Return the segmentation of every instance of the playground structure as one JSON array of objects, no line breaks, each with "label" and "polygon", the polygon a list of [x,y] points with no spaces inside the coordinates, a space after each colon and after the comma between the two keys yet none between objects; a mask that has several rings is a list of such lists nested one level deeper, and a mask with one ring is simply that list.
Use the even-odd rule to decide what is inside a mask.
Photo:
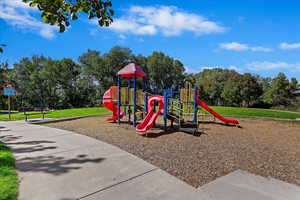
[{"label": "playground structure", "polygon": [[[107,108],[113,112],[113,116],[107,119],[109,121],[116,121],[120,124],[121,120],[124,116],[128,116],[128,121],[131,122],[131,113],[133,116],[133,125],[136,126],[137,116],[143,116],[145,110],[144,106],[145,104],[145,100],[144,96],[147,95],[144,91],[145,85],[145,79],[146,75],[143,71],[138,65],[134,63],[130,63],[118,72],[117,75],[118,75],[117,86],[111,86],[109,90],[104,93],[103,98],[103,105]],[[143,89],[137,89],[137,78],[143,78]],[[122,78],[127,78],[127,87],[122,87]],[[133,80],[133,88],[130,87]]]},{"label": "playground structure", "polygon": [[[112,111],[113,116],[106,119],[109,121],[116,121],[120,124],[125,115],[128,117],[128,122],[132,122],[138,133],[143,134],[148,130],[154,126],[159,115],[163,115],[164,129],[167,130],[168,122],[169,121],[172,128],[175,122],[179,128],[190,126],[195,128],[195,133],[198,129],[199,125],[207,114],[207,112],[213,115],[214,119],[218,119],[226,124],[229,124],[238,126],[239,122],[234,119],[224,117],[220,115],[200,100],[200,93],[198,87],[192,87],[191,83],[186,82],[184,88],[177,87],[176,89],[163,89],[162,95],[152,94],[145,91],[145,79],[146,75],[138,65],[134,63],[130,63],[117,73],[118,77],[117,86],[112,86],[104,93],[103,100],[103,105],[108,109]],[[137,78],[143,78],[143,89],[137,89]],[[127,87],[122,87],[122,78],[128,78]],[[130,87],[132,78],[133,80],[133,88]],[[143,120],[139,124],[137,123],[139,119]]]}]

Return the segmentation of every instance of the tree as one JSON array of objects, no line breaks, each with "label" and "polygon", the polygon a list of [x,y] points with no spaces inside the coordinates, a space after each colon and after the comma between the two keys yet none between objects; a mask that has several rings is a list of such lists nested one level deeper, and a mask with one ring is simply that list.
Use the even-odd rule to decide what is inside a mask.
[{"label": "tree", "polygon": [[296,103],[295,102],[297,99],[298,94],[299,96],[300,89],[300,85],[297,80],[296,78],[291,78],[290,84],[289,87],[290,94],[292,102],[292,103]]},{"label": "tree", "polygon": [[100,56],[100,53],[101,52],[88,49],[88,51],[80,56],[78,59],[79,62],[82,68],[84,75],[95,81],[97,81],[99,84],[105,81],[108,69],[105,69],[105,65],[102,56]]},{"label": "tree", "polygon": [[76,91],[77,97],[75,102],[77,103],[72,106],[80,107],[84,107],[99,106],[101,95],[99,98],[99,91],[98,89],[92,80],[87,77],[81,77],[76,83]]},{"label": "tree", "polygon": [[135,56],[133,56],[133,61],[139,65],[143,70],[146,74],[148,74],[147,61],[147,57],[144,56],[140,54]]},{"label": "tree", "polygon": [[[133,62],[139,65],[142,69],[147,75],[150,73],[148,73],[147,62],[147,57],[144,56],[140,54],[136,55],[133,55]],[[149,90],[150,93],[149,76],[148,76],[147,76],[142,79],[137,79],[137,86],[138,88],[142,88],[146,90]],[[142,80],[145,79],[145,81]]]},{"label": "tree", "polygon": [[240,87],[242,87],[241,88],[240,92],[243,100],[242,101],[242,106],[250,107],[259,101],[259,97],[262,95],[263,91],[262,87],[261,86],[258,81],[257,77],[254,76],[249,73],[246,73],[242,75],[242,80],[243,80]]},{"label": "tree", "polygon": [[36,107],[38,106],[54,108],[65,108],[82,107],[95,104],[96,90],[92,80],[82,76],[81,67],[70,59],[53,60],[42,56],[35,56],[31,58],[25,58],[14,65],[14,79],[16,82],[17,89],[20,93],[19,98],[22,107]]},{"label": "tree", "polygon": [[111,48],[109,52],[101,56],[99,51],[89,50],[81,56],[79,57],[79,61],[85,75],[92,79],[92,80],[96,81],[99,86],[100,91],[100,95],[110,86],[116,84],[116,75],[118,71],[126,65],[134,60],[131,50],[128,48],[118,46],[114,46],[116,47]]},{"label": "tree", "polygon": [[[86,82],[90,81],[92,82],[87,84],[91,85],[95,88],[95,92],[94,96],[96,99],[100,99],[106,88],[106,86],[104,86],[106,82],[109,70],[105,64],[102,56],[100,56],[100,52],[98,51],[91,50],[89,49],[88,51],[81,55],[78,59],[79,62],[82,69],[83,75]],[[95,81],[96,85],[94,83]],[[93,102],[95,102],[94,99]]]},{"label": "tree", "polygon": [[173,80],[173,87],[176,86],[181,85],[181,87],[184,83],[185,76],[184,75],[185,70],[184,66],[182,62],[176,59],[174,60],[173,61],[173,70],[170,71],[170,78],[174,79]]},{"label": "tree", "polygon": [[[15,84],[19,94],[17,99],[13,101],[14,105],[33,107],[40,106],[54,108],[67,108],[93,106],[99,103],[104,92],[107,88],[116,83],[116,73],[127,64],[131,62],[135,62],[139,64],[147,74],[151,84],[152,90],[155,86],[159,89],[182,86],[184,81],[190,81],[200,89],[201,98],[211,104],[237,106],[260,106],[264,105],[273,106],[294,106],[294,108],[299,108],[299,96],[300,86],[296,78],[293,78],[289,81],[283,73],[279,73],[277,77],[273,78],[262,78],[248,73],[240,74],[233,70],[223,69],[218,68],[212,69],[206,69],[197,74],[185,74],[183,65],[180,61],[168,56],[161,52],[153,52],[151,56],[146,57],[142,55],[133,55],[130,49],[125,47],[117,46],[101,56],[100,51],[89,50],[83,54],[78,58],[79,64],[68,58],[56,60],[42,56],[34,56],[30,58],[23,58],[11,68],[5,63],[0,64],[0,84],[9,82]],[[0,101],[0,105],[5,106],[5,102],[3,97]],[[143,85],[140,78],[137,83],[139,88]],[[123,79],[124,86],[127,80]]]},{"label": "tree", "polygon": [[4,84],[5,83],[11,83],[12,81],[12,75],[13,69],[11,69],[9,68],[9,64],[6,62],[2,62],[4,63],[0,63],[0,86]]},{"label": "tree", "polygon": [[299,92],[300,87],[300,84],[299,84],[297,79],[293,77],[294,78],[291,78],[290,84],[290,88],[291,94],[295,94],[298,90]]},{"label": "tree", "polygon": [[161,52],[154,52],[148,57],[147,58],[147,64],[148,74],[150,78],[152,83],[151,85],[153,88],[156,87],[159,89],[174,87],[178,85],[182,85],[182,84],[184,80],[184,72],[185,70],[182,63],[178,60],[175,60]]},{"label": "tree", "polygon": [[264,78],[258,77],[258,80],[262,87],[264,93],[266,93],[271,87],[272,82],[272,78],[268,77]]},{"label": "tree", "polygon": [[65,0],[67,1],[61,0],[23,0],[23,2],[28,3],[32,7],[37,7],[41,12],[41,17],[43,21],[51,25],[59,25],[59,32],[64,32],[66,27],[70,26],[70,20],[77,20],[80,13],[84,13],[88,14],[89,19],[97,18],[99,26],[109,26],[113,21],[112,17],[115,12],[111,9],[112,5],[111,1],[97,0]]},{"label": "tree", "polygon": [[273,79],[272,78],[271,86],[264,95],[264,101],[274,106],[285,106],[290,105],[292,100],[290,83],[288,79],[286,77],[284,73],[279,73],[278,76]]},{"label": "tree", "polygon": [[132,53],[131,49],[130,49],[126,47],[116,46],[112,48],[111,48],[109,52],[103,55],[103,59],[106,71],[106,81],[102,82],[103,88],[107,88],[111,85],[115,85],[117,80],[117,72],[123,68],[125,66],[130,63],[134,61],[134,57]]},{"label": "tree", "polygon": [[232,70],[217,68],[213,68],[215,69],[205,69],[201,72],[194,75],[195,76],[196,86],[200,88],[201,89],[201,93],[200,94],[203,99],[209,103],[215,105],[220,105],[224,104],[224,100],[221,94],[222,94],[224,87],[226,81],[235,75],[239,75],[236,71]]},{"label": "tree", "polygon": [[49,85],[49,81],[45,81],[40,75],[40,71],[42,71],[45,64],[47,63],[52,65],[53,61],[42,56],[34,56],[30,59],[28,58],[24,58],[18,63],[14,64],[14,69],[15,71],[14,76],[14,80],[16,80],[16,84],[17,88],[21,95],[19,97],[23,103],[22,107],[23,106],[46,106],[47,100],[46,101],[47,96],[51,96],[52,94],[48,92],[56,87],[53,85]]},{"label": "tree", "polygon": [[47,85],[46,92],[46,104],[52,107],[58,107],[62,108],[73,107],[78,107],[79,103],[80,96],[77,90],[77,85],[80,78],[81,73],[81,69],[79,65],[75,63],[70,59],[65,59],[53,61],[52,60],[51,64],[46,63],[43,68],[40,72],[40,78],[44,80],[44,84]]},{"label": "tree", "polygon": [[226,105],[235,106],[241,106],[248,107],[253,105],[258,102],[258,100],[262,93],[262,88],[260,84],[258,82],[257,78],[248,73],[242,74],[244,75],[236,74],[234,75],[225,82],[224,88],[221,95],[224,99]]},{"label": "tree", "polygon": [[196,78],[194,74],[186,73],[184,73],[184,79],[185,77],[184,81],[187,81],[194,85],[196,84]]},{"label": "tree", "polygon": [[[11,80],[12,69],[9,69],[9,67],[8,63],[4,62],[5,63],[0,63],[0,86],[2,91],[2,86],[6,83],[11,83],[12,78]],[[6,104],[6,98],[0,98],[0,105],[2,109],[5,108]]]}]

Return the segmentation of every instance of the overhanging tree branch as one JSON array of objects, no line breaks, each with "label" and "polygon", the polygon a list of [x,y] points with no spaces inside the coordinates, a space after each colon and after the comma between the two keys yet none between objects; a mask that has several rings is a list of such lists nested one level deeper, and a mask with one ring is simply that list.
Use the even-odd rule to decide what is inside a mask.
[{"label": "overhanging tree branch", "polygon": [[77,20],[79,14],[83,12],[87,14],[89,19],[96,18],[100,26],[109,26],[113,21],[112,17],[115,12],[111,9],[112,5],[111,1],[107,0],[64,0],[21,0],[26,3],[27,3],[32,7],[37,7],[41,12],[41,16],[43,21],[51,25],[57,25],[60,32],[64,32],[66,27],[70,26],[70,20]]}]

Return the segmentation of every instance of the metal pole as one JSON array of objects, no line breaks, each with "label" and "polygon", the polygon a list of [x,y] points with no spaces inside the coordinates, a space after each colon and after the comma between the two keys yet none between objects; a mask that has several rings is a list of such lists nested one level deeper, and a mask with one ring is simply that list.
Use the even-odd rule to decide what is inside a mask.
[{"label": "metal pole", "polygon": [[145,113],[147,116],[148,112],[148,95],[145,91],[144,96],[144,107]]},{"label": "metal pole", "polygon": [[178,90],[178,103],[177,107],[178,111],[179,125],[180,126],[181,125],[180,121],[182,116],[181,105],[180,99],[181,101],[180,94],[181,96],[180,91],[181,89],[179,85]]},{"label": "metal pole", "polygon": [[119,75],[118,78],[118,82],[117,80],[118,84],[118,112],[117,110],[118,114],[118,124],[120,124],[120,114],[121,100],[121,79],[120,81],[121,77]]},{"label": "metal pole", "polygon": [[128,82],[127,91],[127,98],[126,96],[127,99],[126,104],[130,104],[130,92],[131,82],[131,78],[128,78]]},{"label": "metal pole", "polygon": [[10,94],[8,97],[8,104],[9,116],[9,120],[11,120],[11,107]]},{"label": "metal pole", "polygon": [[165,89],[163,90],[164,104],[164,114],[163,112],[164,120],[164,129],[166,132],[167,128],[167,120],[168,106],[168,102],[167,93]]},{"label": "metal pole", "polygon": [[136,91],[137,93],[136,88],[137,90],[136,85],[136,81],[137,83],[136,78],[136,73],[134,76],[134,106],[133,121],[133,125],[136,126],[136,115],[137,109],[136,105],[137,101],[136,103],[137,99]]},{"label": "metal pole", "polygon": [[197,114],[198,110],[197,99],[197,95],[198,91],[197,93],[197,87],[195,87],[194,90],[194,115],[193,122],[196,123],[197,123]]}]

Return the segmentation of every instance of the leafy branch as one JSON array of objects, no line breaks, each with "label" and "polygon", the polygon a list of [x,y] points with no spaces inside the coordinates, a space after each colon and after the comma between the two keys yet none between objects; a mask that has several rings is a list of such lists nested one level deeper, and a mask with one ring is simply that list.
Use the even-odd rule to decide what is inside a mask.
[{"label": "leafy branch", "polygon": [[6,45],[4,44],[0,44],[0,53],[3,53],[3,48],[1,47],[6,47]]},{"label": "leafy branch", "polygon": [[111,1],[105,0],[107,1],[99,0],[21,0],[26,3],[27,3],[32,7],[36,7],[42,12],[41,17],[43,21],[51,25],[58,25],[59,29],[59,32],[64,32],[66,27],[70,26],[70,20],[78,20],[78,15],[82,12],[88,14],[88,19],[97,18],[99,26],[109,26],[113,21],[112,16],[114,15],[114,11],[111,9],[112,5]]}]

